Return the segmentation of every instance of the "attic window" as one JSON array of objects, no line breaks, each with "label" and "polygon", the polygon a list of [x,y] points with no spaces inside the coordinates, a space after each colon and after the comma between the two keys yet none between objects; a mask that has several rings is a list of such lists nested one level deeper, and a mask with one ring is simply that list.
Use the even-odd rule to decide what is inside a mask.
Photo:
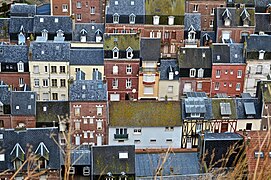
[{"label": "attic window", "polygon": [[40,22],[44,22],[44,18],[40,18]]},{"label": "attic window", "polygon": [[19,106],[16,106],[16,109],[19,110]]},{"label": "attic window", "polygon": [[119,23],[119,16],[116,12],[113,16],[113,23],[117,23],[115,24]]},{"label": "attic window", "polygon": [[119,152],[119,159],[128,159],[128,152]]},{"label": "attic window", "polygon": [[116,0],[115,1],[115,5],[118,5],[118,1]]},{"label": "attic window", "polygon": [[31,105],[28,105],[28,109],[30,110],[31,109]]},{"label": "attic window", "polygon": [[261,50],[259,52],[259,60],[263,60],[264,59],[264,55],[265,51]]},{"label": "attic window", "polygon": [[160,17],[158,16],[153,16],[153,24],[155,25],[159,25],[159,21]]},{"label": "attic window", "polygon": [[206,57],[206,53],[204,51],[202,54],[202,58],[205,58]]},{"label": "attic window", "polygon": [[133,57],[133,49],[130,47],[129,46],[126,50],[126,53],[127,59],[132,59]]},{"label": "attic window", "polygon": [[47,112],[47,107],[45,105],[43,108],[44,113],[46,110]]},{"label": "attic window", "polygon": [[200,68],[198,71],[198,76],[199,78],[203,78],[204,73],[204,69]]},{"label": "attic window", "polygon": [[55,18],[54,22],[55,20],[55,24],[56,23],[60,22],[58,20],[58,18]]},{"label": "attic window", "polygon": [[137,17],[133,14],[132,13],[129,17],[129,23],[131,24],[135,24],[135,17]]},{"label": "attic window", "polygon": [[169,16],[168,19],[168,25],[174,25],[174,18],[176,17],[172,16]]},{"label": "attic window", "polygon": [[118,59],[119,57],[119,49],[116,47],[114,47],[112,51],[113,51],[113,59]]},{"label": "attic window", "polygon": [[264,153],[262,151],[258,152],[260,151],[255,151],[254,154],[255,158],[264,158]]},{"label": "attic window", "polygon": [[0,161],[5,161],[5,154],[0,154]]},{"label": "attic window", "polygon": [[90,168],[88,167],[83,167],[83,175],[85,176],[89,176],[90,174]]},{"label": "attic window", "polygon": [[217,60],[220,60],[220,55],[217,55]]},{"label": "attic window", "polygon": [[133,7],[134,3],[134,0],[131,0],[131,4]]},{"label": "attic window", "polygon": [[82,85],[82,90],[85,90],[86,89],[86,85]]}]

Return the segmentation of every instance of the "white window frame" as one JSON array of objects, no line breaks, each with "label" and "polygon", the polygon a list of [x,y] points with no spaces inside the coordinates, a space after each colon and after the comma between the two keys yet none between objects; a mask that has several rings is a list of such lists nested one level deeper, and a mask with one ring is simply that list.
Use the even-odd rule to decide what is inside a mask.
[{"label": "white window frame", "polygon": [[202,84],[203,86],[202,82],[197,82],[197,90],[202,90]]},{"label": "white window frame", "polygon": [[265,51],[261,50],[260,52],[259,50],[259,60],[263,60],[264,59],[264,55]]},{"label": "white window frame", "polygon": [[196,77],[196,69],[193,68],[191,69],[190,70],[189,76],[192,77]]},{"label": "white window frame", "polygon": [[39,66],[38,65],[34,65],[33,68],[33,72],[34,74],[38,74],[39,72]]},{"label": "white window frame", "polygon": [[168,25],[174,25],[174,21],[175,17],[173,16],[169,16],[168,19]]},{"label": "white window frame", "polygon": [[193,12],[198,12],[198,9],[199,5],[198,4],[194,4],[193,8]]},{"label": "white window frame", "polygon": [[217,69],[216,72],[216,78],[220,78],[221,74],[221,70]]},{"label": "white window frame", "polygon": [[263,72],[263,65],[259,64],[261,65],[257,65],[256,70],[256,74],[262,74]]},{"label": "white window frame", "polygon": [[191,113],[191,117],[194,118],[199,118],[200,117],[200,113]]},{"label": "white window frame", "polygon": [[159,22],[160,16],[156,16],[158,15],[154,16],[153,17],[153,25],[159,25]]},{"label": "white window frame", "polygon": [[242,76],[242,70],[238,70],[237,73],[237,78],[241,78]]},{"label": "white window frame", "polygon": [[127,59],[132,59],[133,57],[133,49],[130,47],[129,46],[126,50],[126,55]]},{"label": "white window frame", "polygon": [[114,89],[118,89],[118,79],[116,78],[112,80],[112,88]]},{"label": "white window frame", "polygon": [[103,121],[101,120],[97,120],[97,130],[102,130],[103,129],[103,125],[102,127],[103,124]]},{"label": "white window frame", "polygon": [[24,72],[24,63],[21,61],[17,63],[18,71],[19,72]]},{"label": "white window frame", "polygon": [[136,16],[132,13],[131,15],[130,13],[129,20],[130,25],[131,24],[135,24]]},{"label": "white window frame", "polygon": [[199,70],[198,68],[198,76],[199,78],[203,78],[204,74],[204,69],[200,68]]},{"label": "white window frame", "polygon": [[77,21],[81,21],[82,19],[82,14],[76,14],[76,19]]},{"label": "white window frame", "polygon": [[236,91],[240,91],[241,89],[241,83],[236,83]]},{"label": "white window frame", "polygon": [[215,82],[215,88],[213,89],[218,90],[219,90],[220,86],[220,83],[219,82]]},{"label": "white window frame", "polygon": [[103,106],[96,106],[97,110],[97,116],[102,116],[103,112],[102,113],[103,109]]},{"label": "white window frame", "polygon": [[118,67],[119,66],[115,65],[113,67],[113,74],[117,75],[118,73]]},{"label": "white window frame", "polygon": [[48,79],[43,79],[43,87],[48,87]]},{"label": "white window frame", "polygon": [[131,89],[132,87],[132,81],[129,77],[127,80],[126,78],[126,89]]},{"label": "white window frame", "polygon": [[[113,23],[118,24],[119,22],[119,16],[116,12],[113,16]],[[115,2],[116,2],[116,1],[115,0]]]},{"label": "white window frame", "polygon": [[95,7],[92,6],[90,9],[90,14],[95,14]]},{"label": "white window frame", "polygon": [[[119,49],[116,47],[114,47],[112,51],[113,51],[113,59],[118,59],[119,57]],[[115,53],[116,53],[116,54],[115,55]]]},{"label": "white window frame", "polygon": [[132,65],[127,65],[126,68],[126,74],[132,74]]},{"label": "white window frame", "polygon": [[76,8],[78,9],[82,8],[82,3],[79,1],[77,1],[76,4]]},{"label": "white window frame", "polygon": [[62,4],[62,12],[68,12],[68,5],[66,4]]}]

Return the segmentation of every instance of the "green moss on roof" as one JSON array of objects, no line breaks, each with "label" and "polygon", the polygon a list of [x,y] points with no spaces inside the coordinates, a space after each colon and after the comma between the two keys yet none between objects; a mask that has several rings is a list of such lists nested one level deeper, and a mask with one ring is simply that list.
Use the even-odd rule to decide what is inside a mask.
[{"label": "green moss on roof", "polygon": [[180,102],[152,102],[148,101],[146,102],[111,102],[109,108],[109,122],[110,126],[133,127],[156,127],[177,126],[181,126],[181,109]]},{"label": "green moss on roof", "polygon": [[183,15],[184,15],[185,7],[185,0],[147,0],[145,1],[146,15]]},{"label": "green moss on roof", "polygon": [[237,118],[236,109],[236,105],[234,99],[214,99],[213,97],[212,101],[213,115],[214,120],[215,119],[222,119],[221,112],[220,103],[230,103],[231,111],[232,114],[228,117],[231,119],[235,119]]},{"label": "green moss on roof", "polygon": [[[246,8],[247,11],[250,15],[250,26],[254,26],[255,24],[255,9],[253,8]],[[240,16],[242,12],[244,9],[245,8],[236,8],[236,16],[237,14],[235,21],[237,21],[237,24],[241,24],[240,23],[238,23],[242,21]]]},{"label": "green moss on roof", "polygon": [[111,50],[115,47],[116,47],[120,50],[126,50],[129,46],[134,50],[140,50],[140,39],[139,34],[109,34],[111,35],[108,34],[104,35],[104,50]]},{"label": "green moss on roof", "polygon": [[262,82],[261,84],[261,88],[263,91],[263,96],[264,102],[271,102],[271,83],[270,85],[271,82],[267,83],[268,82]]}]

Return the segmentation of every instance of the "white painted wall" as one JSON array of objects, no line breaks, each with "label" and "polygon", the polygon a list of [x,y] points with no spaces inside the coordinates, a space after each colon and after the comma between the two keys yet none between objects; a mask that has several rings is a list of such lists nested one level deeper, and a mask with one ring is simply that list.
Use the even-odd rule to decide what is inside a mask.
[{"label": "white painted wall", "polygon": [[256,131],[260,130],[261,126],[261,119],[241,119],[237,120],[237,129],[236,129],[237,131],[246,129],[246,124],[248,123],[252,123],[252,129],[250,130],[255,131]]}]

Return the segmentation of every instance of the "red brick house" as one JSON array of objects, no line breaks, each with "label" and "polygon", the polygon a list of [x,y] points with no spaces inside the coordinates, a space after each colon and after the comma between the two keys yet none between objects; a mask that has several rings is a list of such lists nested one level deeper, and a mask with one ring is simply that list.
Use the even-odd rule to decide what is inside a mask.
[{"label": "red brick house", "polygon": [[50,0],[51,8],[51,15],[57,15],[66,16],[70,16],[72,13],[72,0]]},{"label": "red brick house", "polygon": [[104,72],[105,76],[108,86],[108,99],[111,101],[129,100],[133,99],[137,99],[138,95],[138,76],[140,59],[139,58],[140,53],[139,35],[135,33],[130,34],[105,34],[104,39],[104,64],[105,68]]},{"label": "red brick house", "polygon": [[244,87],[244,83],[245,71],[246,67],[245,60],[243,56],[243,44],[213,44],[212,53],[212,76],[211,95],[212,97],[220,93],[225,93],[229,96],[233,97],[240,96],[243,91]]}]

